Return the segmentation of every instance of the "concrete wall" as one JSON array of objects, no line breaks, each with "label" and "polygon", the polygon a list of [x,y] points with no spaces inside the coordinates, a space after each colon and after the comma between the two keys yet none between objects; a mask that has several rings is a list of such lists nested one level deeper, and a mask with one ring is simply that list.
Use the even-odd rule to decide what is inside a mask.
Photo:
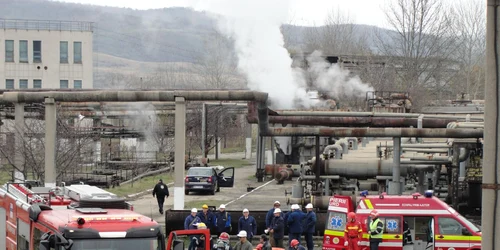
[{"label": "concrete wall", "polygon": [[[37,30],[5,29],[0,29],[0,89],[6,89],[6,79],[14,79],[14,88],[19,90],[19,79],[28,79],[28,89],[33,89],[33,80],[42,80],[42,88],[60,88],[60,80],[68,80],[68,88],[74,88],[74,80],[82,80],[82,88],[87,89],[93,88],[93,60],[92,56],[93,46],[93,33],[89,31],[71,31]],[[28,63],[20,63],[19,40],[28,40]],[[5,62],[5,54],[6,50],[5,43],[6,40],[14,40],[14,62]],[[82,63],[74,63],[73,46],[73,42],[82,42]],[[41,41],[41,63],[33,63],[33,41]],[[60,63],[60,41],[68,41],[68,63]]]}]

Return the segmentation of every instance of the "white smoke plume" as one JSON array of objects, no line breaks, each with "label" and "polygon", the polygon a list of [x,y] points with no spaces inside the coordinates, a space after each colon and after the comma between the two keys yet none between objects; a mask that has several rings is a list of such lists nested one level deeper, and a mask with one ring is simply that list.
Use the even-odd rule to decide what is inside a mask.
[{"label": "white smoke plume", "polygon": [[[302,70],[292,68],[292,59],[284,46],[284,40],[280,29],[281,25],[287,23],[290,4],[291,0],[202,0],[193,5],[195,9],[215,13],[219,30],[235,41],[235,47],[238,57],[238,69],[246,75],[249,89],[269,93],[273,108],[284,109],[290,109],[298,107],[308,108],[318,102],[310,99],[306,90],[307,82]],[[313,64],[311,70],[313,74],[317,74],[318,81],[317,86],[320,90],[328,92],[331,97],[333,92],[342,91],[350,94],[359,92],[362,96],[369,87],[356,78],[349,78],[348,73],[335,66],[330,66],[324,59],[319,60],[320,55],[317,53],[309,58]]]},{"label": "white smoke plume", "polygon": [[350,71],[340,68],[338,64],[331,64],[325,60],[320,51],[315,51],[306,58],[309,66],[308,71],[313,77],[314,81],[314,85],[320,92],[325,92],[330,96],[339,99],[347,97],[364,97],[368,91],[374,91],[374,88],[362,82],[358,76],[350,76]]}]

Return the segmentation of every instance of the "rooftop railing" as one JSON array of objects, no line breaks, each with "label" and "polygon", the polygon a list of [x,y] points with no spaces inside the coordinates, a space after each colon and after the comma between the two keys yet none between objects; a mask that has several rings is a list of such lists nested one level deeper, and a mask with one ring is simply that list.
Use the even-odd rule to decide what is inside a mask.
[{"label": "rooftop railing", "polygon": [[11,19],[0,19],[0,29],[7,29],[30,30],[36,30],[59,31],[72,31],[93,32],[94,28],[94,23],[90,22],[70,21],[65,21],[43,20],[33,20]]}]

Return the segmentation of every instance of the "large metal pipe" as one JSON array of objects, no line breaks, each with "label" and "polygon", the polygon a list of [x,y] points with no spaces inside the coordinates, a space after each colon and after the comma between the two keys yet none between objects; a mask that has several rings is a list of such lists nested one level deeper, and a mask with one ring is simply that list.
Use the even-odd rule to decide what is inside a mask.
[{"label": "large metal pipe", "polygon": [[279,172],[275,174],[275,179],[279,182],[277,183],[282,183],[286,180],[290,180],[293,174],[293,170],[292,170],[288,168],[283,168],[282,170],[281,168]]},{"label": "large metal pipe", "polygon": [[233,90],[229,91],[199,90],[195,91],[177,90],[151,91],[145,91],[107,90],[102,90],[98,91],[69,91],[51,92],[5,92],[2,96],[3,101],[15,103],[43,103],[46,97],[50,97],[54,98],[56,102],[154,102],[175,101],[175,97],[183,97],[187,101],[255,101],[260,103],[264,103],[267,109],[267,104],[268,94],[263,92]]},{"label": "large metal pipe", "polygon": [[448,153],[448,150],[446,149],[440,149],[434,148],[436,149],[417,148],[402,148],[402,151],[405,152],[411,152],[428,153]]},{"label": "large metal pipe", "polygon": [[[374,178],[377,176],[392,176],[395,165],[396,165],[393,160],[365,159],[355,158],[353,159],[341,159],[343,160],[332,159],[324,161],[320,170],[322,175],[338,175],[343,177],[356,178]],[[433,171],[433,167],[430,163],[429,165],[401,165],[400,170],[400,175],[406,176],[410,172],[414,172],[419,169],[423,169],[429,171]],[[314,172],[314,164],[310,166]],[[315,159],[310,160],[315,162]]]},{"label": "large metal pipe", "polygon": [[482,123],[464,122],[450,122],[447,126],[446,128],[451,128],[449,129],[458,128],[484,128],[484,123],[480,122]]},{"label": "large metal pipe", "polygon": [[329,152],[333,150],[334,151],[335,159],[341,159],[342,157],[342,153],[343,151],[341,146],[337,144],[332,144],[334,145],[329,145],[324,148],[323,153],[325,155],[329,155]]},{"label": "large metal pipe", "polygon": [[[445,143],[420,143],[416,144],[401,144],[401,146],[403,149],[404,150],[406,148],[449,148],[453,147],[449,144]],[[391,144],[387,144],[389,145],[383,145],[380,147],[384,147],[391,148],[394,146]],[[376,146],[379,147],[381,146]]]},{"label": "large metal pipe", "polygon": [[401,194],[402,188],[401,190],[400,175],[401,177],[400,170],[400,163],[401,157],[400,159],[401,151],[400,152],[401,144],[401,138],[395,137],[393,139],[393,160],[394,164],[392,174],[392,181],[388,191],[390,195],[397,195]]},{"label": "large metal pipe", "polygon": [[[405,158],[411,160],[427,160],[434,161],[432,160],[441,161],[447,161],[452,162],[453,158],[452,156],[442,156],[431,154],[424,155],[420,154],[403,154],[402,156],[401,154],[401,159]],[[465,148],[460,148],[459,157],[459,162],[462,162],[468,159],[469,155],[469,150]]]},{"label": "large metal pipe", "polygon": [[348,141],[345,139],[341,139],[335,142],[337,143],[334,144],[341,146],[342,148],[342,153],[344,154],[348,154]]},{"label": "large metal pipe", "polygon": [[[418,123],[418,118],[399,118],[393,117],[389,118],[379,117],[324,117],[318,116],[313,118],[309,116],[270,116],[268,121],[272,124],[287,124],[311,126],[347,127],[417,127]],[[449,123],[457,121],[457,119],[423,119],[422,124],[423,128],[445,128]],[[251,123],[257,123],[259,119],[254,115],[249,115],[247,120]]]},{"label": "large metal pipe", "polygon": [[500,146],[498,140],[500,128],[500,103],[499,90],[500,52],[499,50],[500,36],[498,24],[500,17],[499,13],[500,1],[496,0],[487,0],[486,50],[486,64],[485,99],[487,103],[485,105],[485,120],[484,153],[482,185],[482,241],[481,243],[482,249],[500,249],[500,239],[496,232],[500,232],[500,201],[499,196],[500,188],[500,174],[499,167],[500,163],[499,150]]},{"label": "large metal pipe", "polygon": [[267,131],[261,131],[262,135],[267,136],[314,136],[337,137],[411,137],[434,138],[483,138],[483,129],[426,129],[404,128],[318,128],[296,127],[286,128],[272,127]]},{"label": "large metal pipe", "polygon": [[[275,110],[276,113],[281,116],[314,116],[347,117],[398,117],[413,118],[417,118],[423,114],[416,113],[391,113],[359,112],[350,112],[328,111],[299,111],[279,110]],[[439,119],[466,119],[466,115],[462,116],[430,115],[425,114],[424,117],[428,118]],[[471,120],[479,120],[481,121],[485,119],[482,117],[471,117]]]}]

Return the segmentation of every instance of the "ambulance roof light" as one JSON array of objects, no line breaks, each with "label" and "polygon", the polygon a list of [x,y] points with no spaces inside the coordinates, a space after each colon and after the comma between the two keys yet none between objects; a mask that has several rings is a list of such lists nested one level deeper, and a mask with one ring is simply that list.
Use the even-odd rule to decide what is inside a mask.
[{"label": "ambulance roof light", "polygon": [[427,198],[432,198],[434,191],[432,190],[427,190],[426,192],[425,190],[424,196]]},{"label": "ambulance roof light", "polygon": [[368,196],[369,192],[368,194],[368,190],[363,190],[365,191],[360,192],[360,196],[364,197]]}]

